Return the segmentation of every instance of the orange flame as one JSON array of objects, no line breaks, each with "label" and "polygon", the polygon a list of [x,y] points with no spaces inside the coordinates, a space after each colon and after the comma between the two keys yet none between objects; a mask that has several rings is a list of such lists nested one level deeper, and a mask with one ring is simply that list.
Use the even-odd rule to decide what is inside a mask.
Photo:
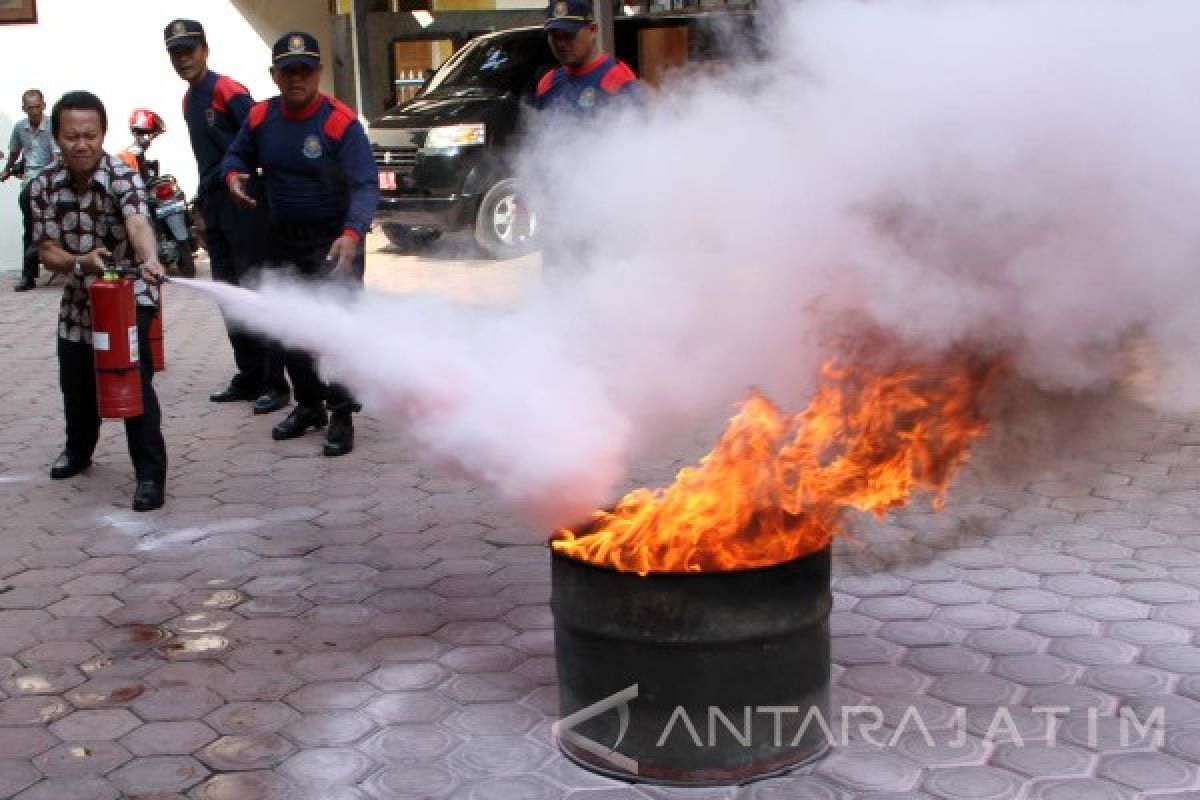
[{"label": "orange flame", "polygon": [[681,469],[673,485],[664,490],[637,489],[622,498],[612,511],[597,512],[583,529],[557,531],[552,545],[559,553],[591,563],[639,573],[725,571],[774,565],[817,551],[842,531],[842,518],[849,508],[882,514],[907,503],[914,489],[933,491],[938,508],[957,469],[967,460],[970,445],[988,429],[979,407],[999,368],[995,362],[982,365],[948,362],[932,366],[907,367],[880,374],[864,367],[824,365],[825,382],[807,409],[789,418],[758,392],[750,394],[713,449],[697,466]]}]

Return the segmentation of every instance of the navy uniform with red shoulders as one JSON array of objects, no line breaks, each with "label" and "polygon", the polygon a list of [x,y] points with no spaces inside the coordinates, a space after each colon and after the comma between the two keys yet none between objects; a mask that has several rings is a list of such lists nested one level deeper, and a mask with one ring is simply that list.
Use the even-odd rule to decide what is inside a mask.
[{"label": "navy uniform with red shoulders", "polygon": [[[183,112],[198,170],[196,206],[205,221],[205,244],[214,280],[239,286],[246,273],[263,255],[257,246],[258,215],[237,208],[232,201],[220,174],[220,166],[227,150],[247,118],[254,100],[243,84],[209,69],[195,86],[190,86],[183,99]],[[267,345],[264,339],[244,331],[227,319],[226,328],[237,370],[228,387],[210,397],[213,401],[254,400],[264,390],[267,377]],[[203,26],[196,20],[176,19],[163,29],[166,48],[194,48],[207,44]]]},{"label": "navy uniform with red shoulders", "polygon": [[[315,280],[327,279],[334,265],[325,259],[332,245],[341,235],[349,235],[360,243],[353,261],[354,279],[361,284],[365,270],[365,252],[362,242],[372,221],[379,196],[377,169],[366,133],[355,112],[336,99],[319,93],[308,108],[291,112],[278,96],[252,106],[247,121],[230,147],[220,169],[225,179],[262,168],[270,214],[268,245],[270,261],[295,268],[300,276]],[[343,426],[348,425],[349,413],[359,407],[345,388],[335,384],[325,387],[318,378],[310,354],[290,350],[283,357],[295,390],[297,409],[312,428],[325,424],[325,406]],[[280,39],[273,50],[276,64],[296,56],[288,48],[303,39],[306,54],[317,58],[317,42],[310,34],[290,33]],[[272,433],[278,438],[292,438],[288,430],[287,420]],[[326,454],[334,454],[327,443]],[[333,425],[329,435],[333,443]]]},{"label": "navy uniform with red shoulders", "polygon": [[611,103],[614,98],[623,97],[640,104],[644,98],[644,89],[631,69],[625,64],[610,55],[601,54],[588,64],[580,68],[561,66],[543,75],[537,87],[535,105],[540,110],[555,109],[588,112]]},{"label": "navy uniform with red shoulders", "polygon": [[[578,67],[563,65],[543,75],[536,89],[535,105],[537,109],[589,113],[611,104],[619,98],[639,105],[645,101],[645,91],[632,70],[625,64],[612,56],[600,53],[588,63]],[[576,39],[581,29],[595,24],[591,0],[552,0],[547,10],[547,18],[543,26],[553,45],[556,33]]]}]

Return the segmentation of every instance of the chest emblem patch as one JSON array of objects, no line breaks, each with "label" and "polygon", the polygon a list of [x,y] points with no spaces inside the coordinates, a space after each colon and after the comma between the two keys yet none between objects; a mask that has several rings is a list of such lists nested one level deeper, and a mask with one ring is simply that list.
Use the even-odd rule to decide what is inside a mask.
[{"label": "chest emblem patch", "polygon": [[592,87],[587,87],[582,90],[578,99],[578,105],[583,108],[592,108],[596,103],[596,90]]},{"label": "chest emblem patch", "polygon": [[213,126],[215,123],[215,110],[211,108],[205,109],[204,115],[206,123],[209,127]]},{"label": "chest emblem patch", "polygon": [[314,134],[310,134],[304,141],[302,151],[304,156],[311,159],[316,159],[321,157],[323,152],[320,140],[318,136]]}]

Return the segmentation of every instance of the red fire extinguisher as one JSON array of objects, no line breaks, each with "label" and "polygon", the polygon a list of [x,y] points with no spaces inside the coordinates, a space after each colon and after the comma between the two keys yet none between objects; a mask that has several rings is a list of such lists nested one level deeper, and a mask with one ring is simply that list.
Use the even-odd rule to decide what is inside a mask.
[{"label": "red fire extinguisher", "polygon": [[93,345],[99,414],[101,418],[120,419],[140,416],[143,412],[141,393],[140,355],[133,281],[111,266],[93,282],[90,291],[92,315]]},{"label": "red fire extinguisher", "polygon": [[150,346],[154,373],[165,371],[165,347],[163,322],[164,310],[164,287],[159,286],[159,299],[157,311],[151,323],[149,330]]}]

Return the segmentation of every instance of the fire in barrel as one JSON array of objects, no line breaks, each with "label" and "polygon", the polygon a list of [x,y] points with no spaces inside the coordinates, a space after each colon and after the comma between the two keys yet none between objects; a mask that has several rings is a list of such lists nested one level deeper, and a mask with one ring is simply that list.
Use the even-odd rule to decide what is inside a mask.
[{"label": "fire in barrel", "polygon": [[819,756],[828,747],[830,548],[851,509],[881,514],[907,503],[914,490],[932,491],[937,505],[972,444],[987,428],[979,407],[999,368],[995,364],[949,361],[935,365],[884,370],[826,365],[823,385],[808,408],[797,415],[784,414],[758,393],[747,399],[712,451],[696,466],[683,469],[669,489],[638,489],[582,527],[557,532],[553,546],[553,595],[560,715],[555,731],[564,753],[589,769],[623,778],[681,785],[738,783],[782,771]]}]

